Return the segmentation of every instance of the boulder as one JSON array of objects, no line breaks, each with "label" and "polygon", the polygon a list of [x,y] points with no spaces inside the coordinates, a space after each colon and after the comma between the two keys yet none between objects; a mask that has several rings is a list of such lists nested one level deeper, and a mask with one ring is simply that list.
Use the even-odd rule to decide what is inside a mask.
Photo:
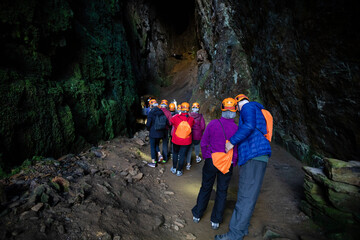
[{"label": "boulder", "polygon": [[69,190],[70,183],[68,182],[70,181],[68,181],[61,177],[58,176],[54,177],[51,181],[52,183],[56,183],[54,185],[55,187],[57,183],[58,186],[60,186],[60,190],[66,192],[70,191]]},{"label": "boulder", "polygon": [[145,143],[142,139],[136,138],[134,139],[135,143],[136,143],[141,146],[145,145]]},{"label": "boulder", "polygon": [[331,179],[335,181],[346,183],[358,186],[360,186],[360,162],[356,161],[351,161],[347,162],[335,159],[329,158],[324,158],[325,168],[325,172],[327,176]]},{"label": "boulder", "polygon": [[360,197],[355,197],[345,193],[337,192],[331,189],[328,189],[328,196],[331,203],[339,210],[351,213],[360,213]]},{"label": "boulder", "polygon": [[[306,175],[310,176],[313,180],[321,186],[325,186],[337,192],[346,193],[356,198],[360,198],[360,188],[356,186],[340,182],[330,180],[324,173],[323,169],[308,167],[303,167],[304,172],[305,170]],[[306,182],[306,177],[305,180]]]}]

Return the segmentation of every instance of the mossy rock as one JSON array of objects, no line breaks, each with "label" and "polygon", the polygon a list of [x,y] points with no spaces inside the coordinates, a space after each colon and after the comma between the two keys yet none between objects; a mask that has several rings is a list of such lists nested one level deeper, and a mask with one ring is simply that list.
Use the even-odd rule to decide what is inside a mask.
[{"label": "mossy rock", "polygon": [[330,180],[326,175],[325,175],[323,170],[319,168],[314,168],[305,166],[303,169],[307,175],[311,176],[311,178],[315,180],[318,184],[324,186],[333,190],[337,192],[346,193],[356,198],[360,198],[360,188],[356,186],[340,182]]},{"label": "mossy rock", "polygon": [[345,212],[352,213],[360,213],[360,197],[355,197],[348,194],[334,191],[332,189],[328,189],[328,197],[331,203],[338,209]]},{"label": "mossy rock", "polygon": [[358,186],[360,186],[360,162],[356,161],[350,161],[348,162],[330,158],[325,158],[324,157],[325,167],[324,171],[329,178],[335,181],[346,183]]}]

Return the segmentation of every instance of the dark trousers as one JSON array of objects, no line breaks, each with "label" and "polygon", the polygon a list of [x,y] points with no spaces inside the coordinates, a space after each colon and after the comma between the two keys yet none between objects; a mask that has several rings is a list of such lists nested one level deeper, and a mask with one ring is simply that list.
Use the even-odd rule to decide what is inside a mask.
[{"label": "dark trousers", "polygon": [[186,156],[187,156],[187,152],[189,148],[190,145],[179,145],[173,144],[173,168],[176,168],[178,172],[179,171],[182,171],[183,169],[184,164]]},{"label": "dark trousers", "polygon": [[251,159],[239,168],[239,180],[237,201],[232,216],[229,226],[229,230],[228,235],[231,239],[238,240],[242,240],[244,236],[248,234],[248,229],[253,211],[261,188],[267,164],[266,162]]},{"label": "dark trousers", "polygon": [[165,161],[169,160],[168,159],[168,143],[169,139],[168,130],[166,130],[163,138],[162,139],[162,155]]},{"label": "dark trousers", "polygon": [[150,138],[150,146],[151,154],[151,158],[155,160],[157,159],[157,154],[160,150],[159,148],[160,138],[154,138],[150,137],[149,140]]},{"label": "dark trousers", "polygon": [[202,172],[202,185],[199,192],[196,206],[192,210],[193,216],[200,218],[202,217],[207,207],[211,194],[216,177],[217,179],[216,196],[214,205],[211,216],[211,221],[215,223],[221,223],[223,219],[223,215],[225,208],[227,196],[227,192],[230,181],[232,174],[233,168],[231,165],[229,172],[225,174],[222,173],[214,166],[211,158],[207,158],[205,161]]}]

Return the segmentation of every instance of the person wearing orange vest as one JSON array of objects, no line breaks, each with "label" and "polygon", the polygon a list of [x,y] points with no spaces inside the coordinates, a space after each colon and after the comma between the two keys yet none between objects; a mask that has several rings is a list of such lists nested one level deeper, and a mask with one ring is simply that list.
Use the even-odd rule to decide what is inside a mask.
[{"label": "person wearing orange vest", "polygon": [[194,119],[188,114],[189,110],[189,103],[183,102],[181,105],[181,113],[172,117],[171,119],[171,123],[174,127],[172,135],[173,151],[173,165],[170,171],[178,176],[182,176],[184,163],[188,149],[192,142],[192,134],[191,129],[194,124]]},{"label": "person wearing orange vest", "polygon": [[266,121],[262,112],[263,106],[259,103],[252,101],[250,102],[248,97],[242,93],[235,97],[240,113],[239,123],[237,132],[232,136],[226,146],[226,151],[230,151],[236,144],[239,154],[238,159],[239,171],[238,190],[237,201],[229,225],[229,231],[224,234],[215,236],[215,240],[242,240],[248,233],[248,229],[253,211],[260,192],[268,161],[271,154],[271,147],[268,139],[264,135],[267,131]]},{"label": "person wearing orange vest", "polygon": [[236,100],[232,98],[227,98],[223,100],[221,107],[222,113],[222,118],[211,120],[206,128],[200,144],[203,156],[205,160],[202,172],[202,184],[197,198],[197,202],[192,210],[194,223],[198,223],[206,210],[210,197],[215,179],[217,179],[216,196],[211,216],[211,227],[215,230],[219,228],[219,226],[223,219],[223,214],[225,209],[228,187],[231,179],[233,166],[232,165],[236,166],[237,154],[236,148],[233,152],[232,163],[228,172],[224,174],[215,166],[212,154],[214,153],[221,152],[225,153],[225,143],[237,132],[237,126],[234,121],[236,114]]},{"label": "person wearing orange vest", "polygon": [[187,162],[186,169],[190,171],[191,165],[191,156],[193,147],[194,147],[196,158],[196,163],[200,163],[201,161],[201,157],[199,156],[200,152],[200,142],[203,135],[203,133],[205,129],[205,121],[203,115],[199,113],[200,108],[200,104],[196,102],[192,104],[192,112],[189,113],[190,116],[194,118],[195,122],[193,128],[192,127],[193,136],[193,140],[187,155]]},{"label": "person wearing orange vest", "polygon": [[[166,128],[166,130],[163,138],[162,139],[162,153],[163,159],[161,163],[166,163],[168,160],[168,151],[169,133],[170,126],[171,125],[167,125]],[[160,108],[164,113],[169,123],[170,124],[171,119],[172,117],[171,112],[167,109],[168,103],[168,101],[164,99],[164,100],[161,101]]]}]

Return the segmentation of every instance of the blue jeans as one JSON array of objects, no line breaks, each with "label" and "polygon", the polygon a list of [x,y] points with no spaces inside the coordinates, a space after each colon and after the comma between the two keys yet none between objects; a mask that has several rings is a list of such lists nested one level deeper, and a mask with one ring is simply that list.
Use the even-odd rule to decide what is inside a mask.
[{"label": "blue jeans", "polygon": [[192,149],[194,146],[195,151],[195,155],[198,156],[199,156],[200,150],[200,140],[193,140],[188,151],[187,158],[187,163],[190,164],[191,164],[191,159]]},{"label": "blue jeans", "polygon": [[150,141],[151,158],[154,160],[158,159],[157,158],[157,153],[160,152],[159,146],[160,140],[160,138],[155,138],[149,137]]},{"label": "blue jeans", "polygon": [[239,167],[239,180],[237,201],[232,216],[229,226],[229,232],[227,233],[230,239],[235,240],[242,240],[244,236],[248,234],[248,229],[250,221],[262,184],[267,164],[266,162],[251,159],[243,165]]},{"label": "blue jeans", "polygon": [[221,223],[223,219],[223,215],[225,208],[227,196],[227,192],[230,181],[232,174],[233,168],[231,165],[229,172],[225,174],[221,173],[213,164],[212,158],[207,158],[205,161],[202,172],[202,185],[199,192],[197,199],[197,205],[192,209],[193,217],[201,218],[207,207],[211,194],[216,177],[217,179],[217,185],[216,196],[214,205],[211,216],[211,221],[215,223]]},{"label": "blue jeans", "polygon": [[165,161],[169,160],[168,159],[168,143],[169,139],[168,130],[166,130],[163,138],[162,139],[162,155]]},{"label": "blue jeans", "polygon": [[173,168],[176,168],[177,171],[182,171],[183,169],[185,158],[190,145],[181,145],[173,144]]}]

